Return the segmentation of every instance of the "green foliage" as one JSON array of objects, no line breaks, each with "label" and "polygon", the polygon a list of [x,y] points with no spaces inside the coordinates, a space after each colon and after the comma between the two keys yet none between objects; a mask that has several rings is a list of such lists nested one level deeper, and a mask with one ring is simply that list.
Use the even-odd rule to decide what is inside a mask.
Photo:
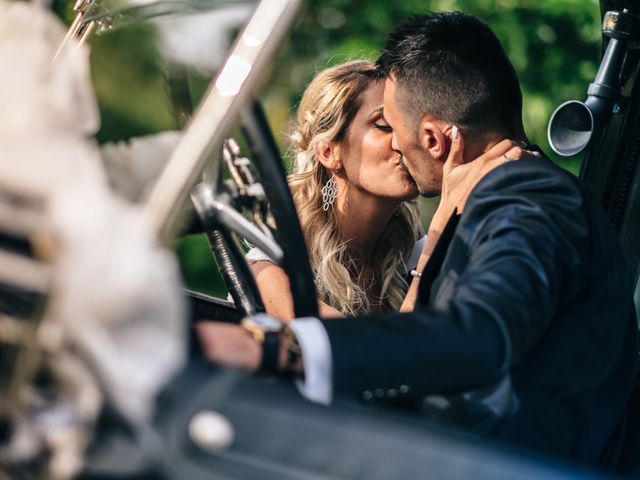
[{"label": "green foliage", "polygon": [[220,276],[218,268],[213,257],[207,240],[204,235],[189,235],[179,240],[175,248],[175,251],[178,257],[184,282],[187,287],[211,295],[224,298],[226,295],[226,290]]},{"label": "green foliage", "polygon": [[172,129],[173,121],[169,111],[164,81],[164,63],[157,50],[154,30],[147,25],[122,29],[112,34],[96,35],[91,38],[92,58],[92,77],[101,112],[101,127],[97,136],[99,142],[122,140],[151,133]]}]

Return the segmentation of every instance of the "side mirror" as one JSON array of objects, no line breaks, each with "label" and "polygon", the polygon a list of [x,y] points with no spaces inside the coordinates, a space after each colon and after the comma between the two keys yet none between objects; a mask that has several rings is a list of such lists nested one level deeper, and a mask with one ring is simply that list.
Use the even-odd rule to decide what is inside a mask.
[{"label": "side mirror", "polygon": [[566,157],[572,156],[577,154],[584,150],[589,143],[593,135],[594,127],[594,115],[587,105],[583,102],[572,100],[564,103],[558,107],[552,115],[548,127],[548,137],[549,143],[554,152],[561,156]]},{"label": "side mirror", "polygon": [[625,11],[609,11],[604,15],[602,28],[603,34],[609,40],[594,82],[589,85],[587,101],[568,101],[558,107],[551,117],[548,128],[548,139],[551,147],[557,154],[567,157],[580,153],[605,131],[613,112],[614,106],[620,97],[622,86],[621,74],[625,58],[630,44],[634,43],[640,31],[640,22],[637,16]]}]

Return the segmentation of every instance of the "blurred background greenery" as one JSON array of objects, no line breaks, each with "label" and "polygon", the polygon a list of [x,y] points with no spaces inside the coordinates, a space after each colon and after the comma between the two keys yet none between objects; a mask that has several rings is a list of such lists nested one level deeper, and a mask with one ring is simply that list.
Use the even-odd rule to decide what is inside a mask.
[{"label": "blurred background greenery", "polygon": [[[562,159],[553,155],[546,139],[546,126],[550,115],[559,104],[569,99],[585,99],[587,86],[595,77],[601,49],[600,14],[597,0],[407,0],[392,2],[385,0],[312,0],[307,2],[299,21],[275,60],[260,95],[281,151],[286,152],[288,125],[304,87],[318,70],[354,58],[375,58],[388,33],[394,25],[412,13],[445,10],[459,10],[476,14],[491,25],[501,40],[520,77],[525,101],[525,126],[532,141],[538,144],[560,165],[575,173],[579,170],[581,158]],[[119,140],[175,128],[168,104],[164,83],[166,64],[157,50],[153,25],[147,24],[91,38],[93,78],[102,116],[102,126],[97,136],[100,142]],[[220,296],[225,294],[206,242],[201,236],[191,236],[177,242],[175,249],[181,261],[186,286]],[[68,24],[73,19],[73,0],[54,0],[52,7]],[[208,75],[190,75],[191,94],[196,99],[202,94],[209,80]],[[422,204],[422,221],[427,224],[436,203],[432,201]]]}]

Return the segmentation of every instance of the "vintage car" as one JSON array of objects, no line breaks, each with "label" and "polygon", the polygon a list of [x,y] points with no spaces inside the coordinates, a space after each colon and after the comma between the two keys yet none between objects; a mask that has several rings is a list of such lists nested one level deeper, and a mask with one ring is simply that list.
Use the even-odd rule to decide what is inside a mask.
[{"label": "vintage car", "polygon": [[[203,318],[232,322],[265,309],[245,259],[243,242],[250,242],[277,259],[290,276],[296,316],[318,315],[314,282],[279,150],[257,95],[273,56],[294,24],[302,0],[266,0],[239,3],[252,11],[198,105],[192,105],[183,70],[173,67],[166,75],[167,94],[180,134],[101,149],[108,173],[92,171],[80,157],[97,156],[97,145],[82,143],[95,132],[95,107],[86,88],[86,58],[77,58],[78,47],[92,35],[135,27],[153,18],[182,14],[197,15],[229,2],[212,0],[156,1],[114,5],[98,0],[77,0],[76,17],[63,39],[60,28],[2,1],[0,10],[11,11],[12,31],[0,12],[0,46],[12,34],[21,42],[31,34],[43,37],[21,82],[44,92],[33,105],[17,95],[13,104],[4,84],[8,115],[25,110],[22,126],[0,136],[0,335],[2,363],[0,473],[9,478],[245,478],[249,479],[420,478],[554,478],[598,478],[598,472],[497,444],[447,428],[418,413],[360,403],[356,399],[338,398],[330,408],[303,401],[290,379],[252,377],[205,362],[189,324]],[[640,10],[632,0],[601,0],[603,47],[602,61],[584,102],[573,100],[561,105],[549,121],[549,144],[561,156],[585,152],[580,177],[598,196],[620,235],[634,284],[636,308],[640,307],[639,155],[640,151]],[[166,247],[192,231],[205,234],[230,296],[223,298],[180,288],[174,256]],[[640,475],[640,385],[627,409],[629,435],[619,475]],[[65,108],[66,103],[89,102],[77,114],[36,121],[43,108]],[[75,159],[47,165],[41,157],[71,151]],[[150,165],[131,186],[135,163]],[[11,167],[8,156],[34,159]],[[116,188],[129,203],[111,198],[110,188]],[[62,106],[48,100],[54,91],[64,97]],[[47,73],[31,82],[33,71]],[[41,86],[52,78],[53,91]],[[66,78],[64,69],[80,72]]]}]

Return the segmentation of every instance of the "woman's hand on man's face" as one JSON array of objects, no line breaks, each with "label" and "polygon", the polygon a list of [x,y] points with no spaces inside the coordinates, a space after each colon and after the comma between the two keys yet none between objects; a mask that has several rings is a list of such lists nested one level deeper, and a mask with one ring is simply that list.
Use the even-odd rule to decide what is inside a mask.
[{"label": "woman's hand on man's face", "polygon": [[443,167],[443,182],[441,200],[436,214],[438,225],[432,224],[432,228],[444,227],[455,208],[459,213],[463,211],[469,195],[480,180],[495,168],[507,162],[540,155],[539,153],[525,150],[521,147],[519,142],[508,139],[502,140],[479,157],[464,164],[464,138],[455,125],[452,130],[452,140],[449,155]]}]

